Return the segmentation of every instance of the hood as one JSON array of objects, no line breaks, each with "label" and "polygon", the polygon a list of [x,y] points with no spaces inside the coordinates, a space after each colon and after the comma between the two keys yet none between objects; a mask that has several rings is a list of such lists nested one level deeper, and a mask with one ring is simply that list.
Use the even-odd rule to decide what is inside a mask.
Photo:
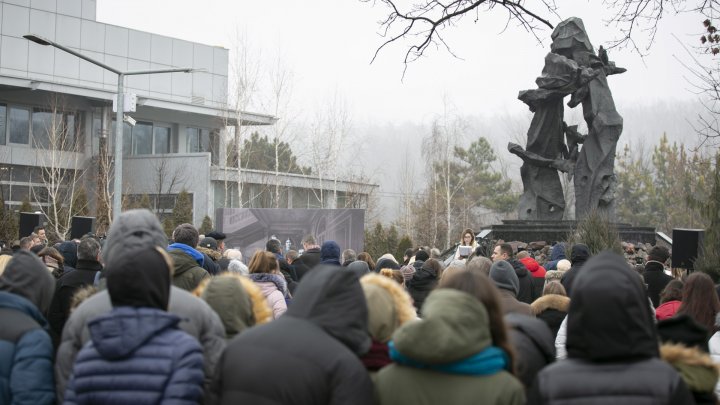
[{"label": "hood", "polygon": [[545,310],[552,309],[563,312],[568,312],[569,307],[570,303],[570,298],[561,295],[555,294],[547,294],[542,296],[537,299],[530,305],[534,315],[537,315],[545,311]]},{"label": "hood", "polygon": [[107,287],[111,302],[114,307],[146,307],[164,310],[168,308],[172,275],[172,266],[170,258],[162,248],[155,246],[147,246],[126,252],[122,255],[115,255],[107,264],[105,275]]},{"label": "hood", "polygon": [[288,316],[305,319],[321,328],[327,333],[341,342],[356,354],[361,355],[367,352],[371,344],[371,340],[368,334],[368,310],[364,294],[356,275],[351,272],[341,271],[334,266],[320,264],[313,271],[306,274],[295,291],[293,301],[284,316]]},{"label": "hood", "polygon": [[63,257],[65,266],[76,267],[77,263],[77,252],[78,244],[73,241],[67,241],[60,244],[57,249]]},{"label": "hood", "polygon": [[196,262],[198,266],[202,267],[204,264],[204,255],[194,248],[190,246],[180,243],[173,243],[168,246],[167,249],[169,252],[176,251],[181,251],[189,256]]},{"label": "hood", "polygon": [[374,271],[377,273],[384,268],[389,268],[394,270],[398,270],[401,268],[400,267],[397,262],[393,261],[392,259],[386,258],[382,258],[377,261]]},{"label": "hood", "polygon": [[181,250],[169,250],[168,253],[171,258],[172,258],[174,267],[173,276],[176,277],[196,267],[200,267],[195,259],[188,254]]},{"label": "hood", "polygon": [[512,260],[508,260],[508,261],[512,266],[515,272],[515,273],[519,279],[521,278],[530,276],[530,271],[529,273],[528,269],[525,267],[526,266],[516,259],[510,259]]},{"label": "hood", "polygon": [[540,265],[535,259],[530,257],[525,257],[527,258],[520,259],[520,261],[532,275],[533,277],[544,278],[546,273],[546,269]]},{"label": "hood", "polygon": [[272,313],[259,287],[249,279],[235,274],[222,274],[211,279],[208,283],[204,285],[204,289],[200,296],[219,316],[225,328],[227,338],[229,339],[251,326],[268,322],[272,317]]},{"label": "hood", "polygon": [[629,266],[622,256],[606,251],[588,260],[574,282],[572,290],[567,325],[567,351],[569,357],[585,359],[593,362],[616,361],[627,361],[658,356],[658,339],[649,303],[640,278]]},{"label": "hood", "polygon": [[4,308],[16,310],[24,313],[32,318],[42,327],[47,330],[49,330],[49,324],[43,315],[38,309],[38,308],[25,298],[16,294],[3,291],[0,291],[0,308]]},{"label": "hood", "polygon": [[396,282],[389,278],[372,273],[364,275],[360,280],[368,307],[368,331],[373,340],[382,343],[388,342],[396,329],[407,322],[417,317],[411,298],[407,292]]},{"label": "hood", "polygon": [[583,244],[577,244],[572,247],[571,251],[571,255],[570,259],[573,266],[584,263],[590,258],[591,254],[588,246]]},{"label": "hood", "polygon": [[322,244],[320,251],[320,263],[329,264],[334,264],[339,266],[341,264],[339,260],[340,259],[341,251],[339,245],[334,241],[327,241]]},{"label": "hood", "polygon": [[215,250],[200,246],[199,245],[196,249],[197,251],[206,255],[212,259],[212,260],[217,262],[218,260],[222,258],[222,254],[219,252]]},{"label": "hood", "polygon": [[426,300],[422,308],[423,320],[412,321],[399,328],[393,335],[393,341],[396,349],[404,356],[424,364],[441,364],[454,362],[475,355],[492,344],[492,340],[489,327],[489,319],[486,309],[480,301],[470,294],[457,290],[444,288],[433,291]]},{"label": "hood", "polygon": [[55,291],[55,280],[43,262],[31,252],[24,250],[19,250],[8,263],[4,271],[0,277],[0,291],[4,291],[21,296],[37,307],[40,312],[44,314],[47,313]]},{"label": "hood", "polygon": [[148,210],[141,209],[137,210],[130,210],[122,213],[113,223],[102,250],[103,262],[107,263],[113,259],[113,255],[117,252],[121,254],[135,248],[153,246],[165,247],[168,240],[162,226],[156,216]]},{"label": "hood", "polygon": [[96,349],[103,358],[110,360],[117,360],[129,357],[133,352],[153,337],[167,329],[176,328],[181,319],[175,315],[157,309],[147,308],[117,307],[107,314],[94,319],[88,323],[90,337]]},{"label": "hood", "polygon": [[369,266],[367,262],[360,260],[356,260],[351,263],[347,266],[347,270],[351,271],[356,274],[359,278],[370,272]]},{"label": "hood", "polygon": [[265,273],[250,273],[248,276],[251,280],[257,283],[269,283],[275,286],[277,290],[281,292],[285,298],[289,298],[289,294],[286,279],[282,276],[277,274]]},{"label": "hood", "polygon": [[552,248],[550,256],[550,261],[558,261],[564,259],[566,259],[565,249],[565,245],[562,243],[556,243]]},{"label": "hood", "polygon": [[684,381],[692,392],[712,392],[718,380],[720,365],[714,363],[710,355],[694,347],[690,348],[680,344],[663,344],[660,349],[661,358],[666,362],[673,366],[681,375]]},{"label": "hood", "polygon": [[516,297],[520,289],[519,279],[511,264],[509,262],[502,260],[498,260],[492,264],[489,275],[490,278],[498,288],[510,291]]},{"label": "hood", "polygon": [[544,358],[546,363],[552,363],[555,359],[555,338],[548,326],[544,321],[531,316],[515,313],[511,313],[504,316],[507,325],[516,331],[525,335],[528,339],[534,343],[534,347],[541,353]]}]

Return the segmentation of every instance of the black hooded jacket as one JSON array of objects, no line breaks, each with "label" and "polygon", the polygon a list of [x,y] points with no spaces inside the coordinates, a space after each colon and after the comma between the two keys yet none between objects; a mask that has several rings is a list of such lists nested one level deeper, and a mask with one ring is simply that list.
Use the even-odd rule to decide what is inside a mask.
[{"label": "black hooded jacket", "polygon": [[533,284],[532,275],[523,263],[515,259],[511,259],[507,261],[512,265],[519,280],[519,290],[516,296],[517,300],[524,303],[531,304],[534,300],[536,298],[533,293]]},{"label": "black hooded jacket", "polygon": [[604,252],[589,260],[574,282],[567,324],[567,342],[568,360],[556,363],[541,371],[529,396],[528,404],[568,404],[572,403],[595,404],[690,404],[694,403],[685,383],[672,367],[658,358],[659,353],[657,335],[650,307],[640,277],[630,269],[624,258],[611,252]]},{"label": "black hooded jacket", "polygon": [[660,304],[660,294],[662,291],[673,278],[665,273],[663,264],[656,261],[648,261],[645,266],[645,272],[643,276],[646,284],[647,284],[647,293],[652,302],[654,307],[657,308]]},{"label": "black hooded jacket", "polygon": [[364,294],[356,275],[347,271],[340,271],[337,267],[320,265],[305,275],[296,292],[292,305],[282,317],[270,323],[249,329],[230,342],[221,359],[218,376],[213,384],[210,403],[225,404],[251,403],[255,405],[276,404],[375,404],[372,382],[358,356],[367,352],[371,343],[367,330],[367,307]]},{"label": "black hooded jacket", "polygon": [[575,244],[571,250],[571,259],[572,267],[563,275],[561,283],[570,297],[573,282],[580,272],[586,261],[590,258],[591,254],[588,246],[581,244]]},{"label": "black hooded jacket", "polygon": [[305,274],[306,274],[316,266],[320,263],[320,248],[311,248],[307,250],[299,257],[293,262],[298,280],[301,280]]},{"label": "black hooded jacket", "polygon": [[510,336],[510,340],[516,352],[516,363],[517,377],[523,384],[526,388],[529,388],[540,370],[555,360],[555,354],[554,337],[548,326],[542,321],[533,317],[516,313],[506,314],[504,318],[509,328]]}]

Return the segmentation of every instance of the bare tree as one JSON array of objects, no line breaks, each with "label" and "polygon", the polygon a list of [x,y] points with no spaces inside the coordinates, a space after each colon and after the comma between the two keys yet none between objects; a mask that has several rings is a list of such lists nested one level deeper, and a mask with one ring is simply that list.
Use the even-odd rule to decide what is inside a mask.
[{"label": "bare tree", "polygon": [[169,164],[169,160],[167,156],[163,156],[158,159],[153,161],[154,187],[154,197],[151,202],[156,215],[162,214],[161,199],[164,196],[171,195],[179,189],[184,189],[188,178],[185,166],[171,168]]}]

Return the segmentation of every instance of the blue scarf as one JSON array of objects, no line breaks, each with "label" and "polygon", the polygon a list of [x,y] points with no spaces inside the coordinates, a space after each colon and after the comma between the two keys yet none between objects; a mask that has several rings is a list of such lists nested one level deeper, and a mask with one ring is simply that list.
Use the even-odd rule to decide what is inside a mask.
[{"label": "blue scarf", "polygon": [[202,267],[204,263],[204,255],[191,247],[185,244],[179,243],[174,243],[169,245],[167,250],[169,251],[176,250],[180,250],[189,255],[198,263],[198,265]]},{"label": "blue scarf", "polygon": [[489,375],[494,374],[505,369],[509,366],[509,360],[507,354],[501,349],[495,346],[491,346],[476,354],[461,360],[455,362],[442,364],[425,364],[407,357],[402,354],[396,349],[393,341],[389,341],[388,345],[390,357],[394,362],[398,364],[415,368],[431,370],[449,374],[470,375]]}]

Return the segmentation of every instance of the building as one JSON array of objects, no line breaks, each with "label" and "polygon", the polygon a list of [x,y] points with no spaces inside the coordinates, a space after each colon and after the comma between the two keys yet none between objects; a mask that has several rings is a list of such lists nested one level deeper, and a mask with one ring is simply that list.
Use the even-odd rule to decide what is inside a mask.
[{"label": "building", "polygon": [[[303,207],[361,205],[375,185],[346,182],[335,182],[295,175],[280,175],[224,167],[228,127],[272,125],[278,119],[270,115],[246,112],[237,113],[228,107],[228,50],[96,21],[96,0],[0,0],[0,190],[7,207],[16,208],[27,199],[37,208],[49,211],[54,201],[71,199],[66,192],[79,183],[87,191],[92,213],[97,205],[97,196],[112,188],[112,176],[104,178],[101,174],[112,152],[115,124],[112,101],[117,88],[117,75],[52,46],[41,46],[22,37],[30,33],[46,38],[121,71],[192,67],[200,72],[127,76],[125,83],[126,92],[138,95],[136,111],[128,114],[137,122],[132,126],[124,122],[123,151],[123,195],[130,204],[147,194],[161,215],[170,211],[181,188],[192,194],[194,221],[197,226],[205,215],[213,216],[215,208],[241,205],[238,197],[243,193],[242,206]],[[49,188],[48,181],[55,176],[63,181]]]}]

